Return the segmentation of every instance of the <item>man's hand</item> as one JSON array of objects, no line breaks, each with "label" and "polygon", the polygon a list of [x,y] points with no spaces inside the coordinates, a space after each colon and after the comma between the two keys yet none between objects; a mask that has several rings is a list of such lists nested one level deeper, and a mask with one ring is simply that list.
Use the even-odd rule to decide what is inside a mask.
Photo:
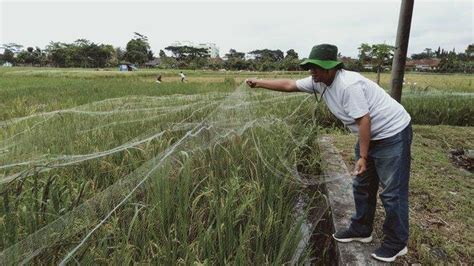
[{"label": "man's hand", "polygon": [[353,175],[359,175],[363,173],[367,170],[367,160],[368,156],[371,137],[371,121],[370,114],[368,113],[362,117],[355,120],[359,128],[359,145],[360,143],[359,159],[356,163]]},{"label": "man's hand", "polygon": [[360,159],[356,162],[354,170],[352,174],[355,175],[359,175],[363,173],[367,170],[367,162],[365,158],[358,158]]},{"label": "man's hand", "polygon": [[253,78],[248,78],[250,79],[246,79],[245,81],[248,86],[252,88],[255,88],[257,85],[257,79]]}]

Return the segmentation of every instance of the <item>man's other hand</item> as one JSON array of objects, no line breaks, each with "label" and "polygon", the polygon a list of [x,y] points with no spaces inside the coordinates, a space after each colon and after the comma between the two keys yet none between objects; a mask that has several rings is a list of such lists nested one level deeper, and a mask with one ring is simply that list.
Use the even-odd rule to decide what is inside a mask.
[{"label": "man's other hand", "polygon": [[366,159],[362,158],[358,158],[360,159],[356,162],[355,167],[353,173],[353,175],[359,175],[363,173],[367,170],[367,163]]}]

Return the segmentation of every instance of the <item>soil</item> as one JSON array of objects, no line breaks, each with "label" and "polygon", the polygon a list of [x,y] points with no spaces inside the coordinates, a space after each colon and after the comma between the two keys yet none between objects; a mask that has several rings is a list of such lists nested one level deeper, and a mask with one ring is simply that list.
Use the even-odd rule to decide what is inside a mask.
[{"label": "soil", "polygon": [[450,159],[450,160],[453,164],[466,170],[470,172],[470,173],[474,173],[474,150],[465,150],[461,148],[459,149],[453,149],[449,151],[448,155]]}]

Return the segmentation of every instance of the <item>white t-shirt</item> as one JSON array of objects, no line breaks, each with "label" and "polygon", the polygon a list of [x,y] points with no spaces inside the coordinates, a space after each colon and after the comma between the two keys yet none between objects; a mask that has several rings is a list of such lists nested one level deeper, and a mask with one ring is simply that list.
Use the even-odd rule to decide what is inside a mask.
[{"label": "white t-shirt", "polygon": [[313,88],[319,95],[327,88],[323,97],[330,111],[339,119],[354,133],[358,133],[359,129],[355,120],[369,113],[371,120],[371,140],[383,139],[394,135],[402,131],[411,122],[411,117],[405,109],[378,85],[372,81],[355,72],[344,70],[338,70],[335,78],[330,87],[321,82],[315,83],[311,76],[296,81],[297,88],[301,91],[313,94]]}]

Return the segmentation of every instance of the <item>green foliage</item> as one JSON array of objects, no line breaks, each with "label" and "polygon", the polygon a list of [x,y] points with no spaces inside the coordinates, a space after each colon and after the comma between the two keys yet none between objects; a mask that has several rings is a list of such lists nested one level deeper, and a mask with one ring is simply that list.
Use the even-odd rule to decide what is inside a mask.
[{"label": "green foliage", "polygon": [[362,43],[358,48],[359,52],[359,61],[363,64],[371,61],[371,56],[370,54],[372,49],[371,45],[370,45],[366,43]]},{"label": "green foliage", "polygon": [[225,77],[224,81],[224,85],[225,84],[229,87],[236,87],[237,84],[236,83],[235,79],[232,77]]},{"label": "green foliage", "polygon": [[366,43],[362,43],[360,47],[358,48],[359,52],[359,60],[360,64],[370,63],[374,65],[374,67],[377,72],[377,78],[376,83],[380,85],[380,74],[384,66],[390,65],[392,61],[394,47],[386,44],[376,44],[370,45]]},{"label": "green foliage", "polygon": [[[187,46],[169,46],[164,49],[171,51],[174,56],[173,60],[175,64],[171,66],[174,67],[183,68],[200,69],[204,68],[209,66],[209,62],[208,58],[210,57],[208,50],[204,48],[198,48]],[[170,60],[168,60],[167,65],[171,65],[169,64],[173,62]]]},{"label": "green foliage", "polygon": [[[445,94],[432,95],[423,93],[419,95],[409,95],[402,98],[402,104],[410,115],[412,119],[412,124],[427,125],[442,125],[465,126],[474,126],[474,96],[460,96]],[[344,128],[343,124],[333,115],[329,111],[325,105],[321,104],[314,116],[323,127],[331,127]]]},{"label": "green foliage", "polygon": [[5,49],[3,54],[2,56],[2,60],[6,62],[15,63],[14,53],[10,50],[9,49]]},{"label": "green foliage", "polygon": [[418,96],[407,96],[402,99],[402,103],[411,116],[412,118],[412,123],[426,125],[444,125],[467,126],[474,126],[474,96],[460,96],[445,94],[436,95],[424,94],[423,93]]},{"label": "green foliage", "polygon": [[293,49],[291,49],[286,52],[287,54],[283,60],[282,60],[280,69],[283,70],[291,71],[295,71],[300,70],[300,66],[299,65],[301,61],[299,60],[298,55]]},{"label": "green foliage", "polygon": [[198,48],[187,46],[169,46],[164,49],[171,51],[178,61],[179,60],[185,61],[187,60],[189,61],[199,57],[209,57],[209,54],[207,49],[203,48]]},{"label": "green foliage", "polygon": [[265,62],[266,61],[270,61],[277,62],[283,60],[284,56],[284,53],[280,50],[273,50],[267,49],[264,49],[260,50],[255,50],[248,53],[254,55],[256,60]]},{"label": "green foliage", "polygon": [[16,43],[6,43],[8,44],[4,44],[0,47],[6,50],[9,50],[15,54],[19,53],[22,49],[23,47],[24,46]]},{"label": "green foliage", "polygon": [[19,64],[25,64],[33,66],[42,66],[46,64],[47,60],[46,53],[44,52],[38,47],[37,46],[35,50],[33,47],[28,47],[26,51],[22,51],[18,54],[16,59]]},{"label": "green foliage", "polygon": [[58,42],[51,42],[46,48],[50,62],[55,66],[60,67],[85,67],[83,68],[92,67],[104,67],[111,66],[111,60],[113,59],[115,51],[112,45],[96,44],[85,39],[77,39],[74,43],[70,44]]},{"label": "green foliage", "polygon": [[429,48],[425,48],[425,52],[412,54],[411,57],[413,60],[422,59],[431,59],[436,58],[441,60],[437,68],[431,71],[435,72],[448,73],[474,73],[474,54],[473,50],[474,45],[470,44],[465,50],[465,53],[456,53],[455,49],[449,51],[442,49],[440,46],[436,51],[432,52],[433,49]]},{"label": "green foliage", "polygon": [[225,69],[232,70],[240,70],[247,69],[248,65],[246,61],[245,60],[245,53],[241,52],[238,52],[234,49],[230,49],[228,53],[224,56],[228,59],[223,64]]},{"label": "green foliage", "polygon": [[144,63],[150,59],[153,58],[153,53],[151,52],[147,37],[138,33],[135,33],[135,35],[133,39],[128,42],[126,46],[125,59],[130,62],[139,65]]}]

